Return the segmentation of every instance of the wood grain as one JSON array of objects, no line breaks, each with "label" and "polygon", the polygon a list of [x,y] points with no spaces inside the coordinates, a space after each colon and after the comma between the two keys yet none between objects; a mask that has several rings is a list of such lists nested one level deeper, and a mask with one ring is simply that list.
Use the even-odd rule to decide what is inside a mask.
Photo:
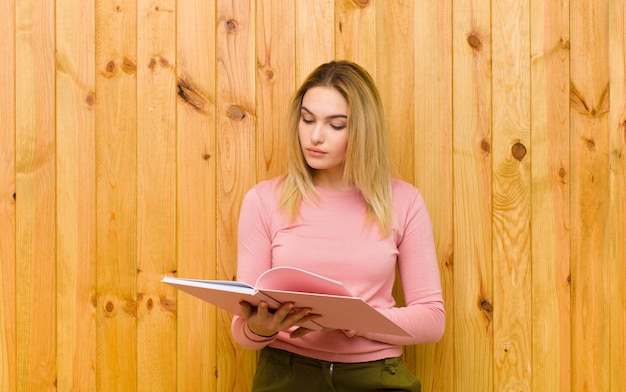
[{"label": "wood grain", "polygon": [[460,1],[453,4],[453,118],[453,167],[454,282],[462,282],[454,287],[454,374],[454,386],[469,391],[493,390],[494,364],[492,345],[494,331],[493,318],[495,307],[493,289],[491,203],[492,134],[491,121],[492,108],[491,91],[491,53],[490,8],[480,1]]},{"label": "wood grain", "polygon": [[57,171],[56,192],[58,221],[57,226],[57,345],[57,378],[56,385],[59,390],[96,391],[96,369],[92,366],[96,361],[96,336],[95,303],[96,271],[95,126],[95,48],[94,1],[63,0],[56,2],[56,129]]},{"label": "wood grain", "polygon": [[256,81],[257,100],[256,98],[257,114],[256,130],[257,158],[256,168],[258,180],[269,179],[285,173],[287,168],[286,137],[288,131],[287,126],[287,112],[293,95],[288,92],[295,91],[295,13],[294,4],[289,2],[279,3],[265,0],[257,2],[256,41],[257,70]]},{"label": "wood grain", "polygon": [[56,235],[55,141],[54,104],[55,81],[54,46],[54,3],[41,4],[34,1],[16,1],[15,15],[16,25],[15,61],[15,141],[16,209],[15,227],[16,249],[16,310],[17,390],[29,390],[50,391],[55,390],[56,376],[56,257],[55,253]]},{"label": "wood grain", "polygon": [[335,58],[340,59],[349,60],[358,63],[366,69],[376,79],[377,75],[378,53],[376,46],[377,42],[377,26],[376,13],[377,3],[373,2],[360,0],[356,1],[350,0],[335,0]]},{"label": "wood grain", "polygon": [[295,86],[299,87],[306,77],[319,65],[330,61],[335,58],[334,54],[335,20],[334,0],[320,0],[316,1],[302,0],[295,0],[295,40],[294,44],[295,52]]},{"label": "wood grain", "polygon": [[561,391],[570,389],[570,286],[569,282],[570,264],[569,230],[570,224],[569,202],[570,192],[570,170],[569,161],[570,147],[569,96],[569,2],[531,2],[531,73],[532,77],[531,122],[532,205],[531,209],[532,257],[532,313],[541,317],[532,316],[532,390]]},{"label": "wood grain", "polygon": [[[219,2],[217,10],[217,95],[216,99],[217,137],[217,199],[218,207],[217,250],[218,254],[217,274],[218,278],[232,280],[236,279],[237,233],[237,224],[241,202],[246,192],[257,182],[255,153],[256,147],[255,123],[256,119],[255,96],[256,74],[255,37],[255,10],[253,0],[230,2]],[[219,309],[217,318],[218,348],[218,390],[231,391],[247,391],[251,389],[252,376],[256,367],[256,353],[243,350],[230,336],[231,315]]]},{"label": "wood grain", "polygon": [[622,1],[610,0],[608,11],[608,51],[610,94],[608,121],[609,198],[608,202],[607,235],[603,247],[603,254],[607,262],[607,266],[603,275],[603,296],[608,312],[608,350],[605,354],[603,388],[612,391],[626,390],[626,381],[623,376],[626,372],[626,211],[626,4]]},{"label": "wood grain", "polygon": [[137,216],[137,371],[138,390],[165,391],[175,390],[177,385],[176,354],[175,306],[172,300],[174,289],[160,282],[163,276],[176,270],[176,112],[175,35],[159,33],[163,31],[174,31],[176,24],[176,2],[172,0],[139,0],[138,4],[137,43]]},{"label": "wood grain", "polygon": [[492,98],[494,103],[492,116],[493,136],[492,184],[493,190],[493,239],[494,317],[494,390],[531,390],[531,291],[531,235],[530,231],[531,193],[531,157],[533,150],[530,143],[530,93],[529,2],[495,2],[492,8]]},{"label": "wood grain", "polygon": [[136,132],[137,120],[137,40],[131,38],[137,36],[137,10],[135,4],[97,0],[96,5],[96,168],[96,201],[97,205],[96,226],[97,288],[96,335],[96,363],[101,365],[96,367],[97,390],[121,390],[132,391],[137,389],[137,284],[137,172],[137,136]]},{"label": "wood grain", "polygon": [[[421,382],[424,391],[454,390],[454,378],[449,376],[454,373],[454,297],[453,210],[449,207],[453,204],[452,99],[452,0],[439,2],[416,2],[414,6],[414,88],[412,93],[414,97],[414,135],[415,183],[422,194],[428,207],[435,235],[446,313],[446,332],[444,338],[436,344],[420,345],[415,348],[414,371]],[[400,131],[406,132],[406,127],[396,119]],[[422,39],[428,35],[431,39]]]},{"label": "wood grain", "polygon": [[0,130],[0,184],[0,280],[2,284],[0,290],[0,390],[7,391],[16,391],[17,376],[16,371],[16,277],[15,273],[16,265],[16,214],[15,143],[16,139],[15,118],[15,6],[15,0],[0,0],[0,14],[9,15],[0,26],[0,36],[5,37],[2,43],[3,54],[0,58],[0,85],[4,87],[0,92],[0,116],[2,123]]},{"label": "wood grain", "polygon": [[[203,0],[192,0],[177,4],[177,122],[176,126],[177,140],[177,266],[176,275],[209,279],[216,278],[216,124],[215,103],[216,87],[215,44],[215,6]],[[177,357],[178,391],[217,391],[217,355],[216,308],[189,295],[176,294]]]},{"label": "wood grain", "polygon": [[571,280],[572,386],[573,391],[591,390],[596,391],[607,390],[606,377],[602,375],[608,366],[609,346],[609,324],[605,322],[604,277],[608,272],[604,266],[603,246],[608,237],[607,226],[609,199],[609,182],[608,91],[609,87],[608,70],[607,2],[602,0],[589,2],[570,0],[571,46],[570,78],[571,164]]}]

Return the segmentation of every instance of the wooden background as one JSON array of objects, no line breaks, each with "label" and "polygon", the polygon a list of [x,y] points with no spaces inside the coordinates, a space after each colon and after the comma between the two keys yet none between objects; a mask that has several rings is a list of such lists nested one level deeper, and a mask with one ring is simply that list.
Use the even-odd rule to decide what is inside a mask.
[{"label": "wooden background", "polygon": [[0,391],[249,391],[256,355],[239,348],[229,336],[229,315],[159,284],[162,275],[231,279],[236,269],[236,224],[242,195],[257,182],[281,173],[285,167],[284,134],[286,107],[293,91],[313,67],[334,58],[357,60],[374,75],[384,98],[399,176],[417,185],[425,196],[433,219],[447,310],[447,331],[440,343],[405,348],[406,362],[429,391],[625,391],[626,387],[626,8],[624,0],[386,0],[55,0],[0,0],[0,122]]}]

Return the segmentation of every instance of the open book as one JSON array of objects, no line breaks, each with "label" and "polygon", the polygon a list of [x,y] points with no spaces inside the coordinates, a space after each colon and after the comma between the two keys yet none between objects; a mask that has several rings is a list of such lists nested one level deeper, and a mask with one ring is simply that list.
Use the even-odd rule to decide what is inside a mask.
[{"label": "open book", "polygon": [[362,331],[404,336],[413,336],[361,299],[355,296],[340,282],[295,267],[276,267],[265,272],[258,278],[254,287],[241,282],[221,280],[198,280],[170,277],[164,277],[162,281],[231,313],[240,315],[240,301],[246,301],[256,307],[263,301],[269,304],[270,309],[277,309],[282,303],[293,302],[296,308],[310,308],[313,313],[322,316],[301,326],[316,330],[327,328]]}]

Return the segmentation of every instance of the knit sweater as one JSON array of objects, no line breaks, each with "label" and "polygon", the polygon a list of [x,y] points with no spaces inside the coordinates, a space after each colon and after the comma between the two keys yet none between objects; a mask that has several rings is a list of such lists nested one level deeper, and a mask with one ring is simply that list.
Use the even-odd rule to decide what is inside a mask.
[{"label": "knit sweater", "polygon": [[[364,362],[402,355],[402,345],[434,342],[440,339],[444,329],[445,315],[431,223],[424,201],[418,190],[408,183],[398,180],[392,180],[392,200],[395,219],[391,234],[383,239],[376,223],[368,221],[365,202],[359,190],[335,191],[317,187],[319,199],[314,202],[302,202],[297,219],[292,221],[277,207],[282,182],[278,179],[260,182],[246,194],[241,208],[238,235],[238,256],[237,279],[253,286],[261,272],[277,266],[293,266],[340,281],[354,294],[381,312],[414,336],[408,337],[353,331],[312,332],[300,338],[289,338],[289,331],[283,331],[270,340],[257,337],[249,330],[243,317],[233,316],[232,331],[234,339],[244,347],[255,350],[270,346],[313,358],[335,362]],[[397,266],[403,289],[405,306],[397,307],[392,292]]]}]

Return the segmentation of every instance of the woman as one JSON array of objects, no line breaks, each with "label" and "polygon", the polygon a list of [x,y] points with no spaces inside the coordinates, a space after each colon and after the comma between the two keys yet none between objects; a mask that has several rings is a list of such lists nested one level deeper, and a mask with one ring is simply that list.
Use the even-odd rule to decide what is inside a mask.
[{"label": "woman", "polygon": [[[407,371],[400,359],[403,345],[434,342],[442,337],[445,317],[431,224],[422,196],[411,184],[391,178],[391,163],[386,126],[380,97],[372,78],[362,67],[345,60],[321,65],[311,73],[294,97],[289,111],[288,170],[285,176],[261,182],[247,193],[240,214],[238,241],[238,280],[253,284],[261,273],[276,266],[293,266],[343,282],[354,293],[412,334],[412,338],[349,330],[312,331],[298,326],[317,317],[307,309],[294,309],[291,303],[271,312],[264,302],[255,308],[246,302],[241,303],[242,316],[235,316],[232,325],[233,337],[245,348],[262,351],[253,385],[253,391],[347,391],[392,390],[420,391],[419,381]],[[392,294],[397,265],[407,306],[397,307]]]}]

